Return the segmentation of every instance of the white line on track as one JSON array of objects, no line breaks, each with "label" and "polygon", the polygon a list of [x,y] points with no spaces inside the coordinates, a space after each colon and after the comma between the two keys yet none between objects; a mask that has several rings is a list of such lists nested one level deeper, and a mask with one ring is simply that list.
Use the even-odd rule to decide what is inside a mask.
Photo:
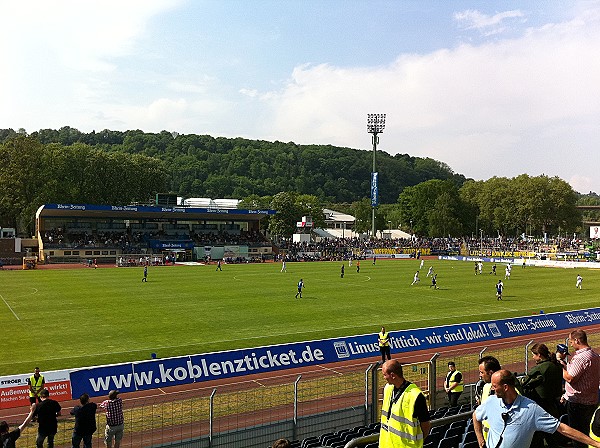
[{"label": "white line on track", "polygon": [[20,320],[20,318],[19,317],[9,304],[7,302],[4,297],[0,294],[0,298],[2,298],[2,300],[9,309],[11,312],[15,317],[19,322]]},{"label": "white line on track", "polygon": [[326,367],[322,365],[318,365],[315,367],[318,367],[324,370],[330,371],[341,376],[344,374],[342,373],[337,371],[337,370]]}]

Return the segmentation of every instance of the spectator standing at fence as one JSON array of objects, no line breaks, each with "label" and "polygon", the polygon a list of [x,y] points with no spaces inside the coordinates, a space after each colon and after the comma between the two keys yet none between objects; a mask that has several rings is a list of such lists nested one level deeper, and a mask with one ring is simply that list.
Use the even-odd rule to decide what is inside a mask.
[{"label": "spectator standing at fence", "polygon": [[387,383],[384,388],[379,443],[380,448],[408,447],[421,448],[425,438],[428,434],[431,426],[429,412],[425,398],[418,387],[404,378],[401,363],[396,360],[387,360],[382,367],[382,373]]},{"label": "spectator standing at fence", "polygon": [[[509,448],[524,448],[529,447],[535,431],[542,431],[548,433],[558,432],[580,443],[600,448],[600,443],[593,440],[585,434],[564,424],[546,412],[532,400],[517,393],[515,376],[509,370],[500,370],[492,375],[492,385],[496,396],[492,397],[474,411],[473,416],[474,428],[480,447]],[[486,421],[489,425],[489,431],[484,435],[482,422]]]},{"label": "spectator standing at fence", "polygon": [[444,387],[447,394],[448,400],[451,407],[457,406],[459,398],[463,391],[463,380],[462,373],[456,369],[455,362],[453,361],[448,361],[448,372],[445,379]]},{"label": "spectator standing at fence", "polygon": [[284,438],[280,438],[282,439],[279,439],[273,443],[272,448],[291,448],[292,446],[289,440]]},{"label": "spectator standing at fence", "polygon": [[106,411],[105,444],[107,448],[112,448],[114,439],[114,448],[119,448],[124,432],[124,419],[122,399],[118,397],[119,391],[115,390],[111,390],[108,396],[108,400],[103,401],[99,406]]},{"label": "spectator standing at fence", "polygon": [[478,404],[484,403],[489,397],[489,396],[494,394],[491,384],[491,375],[502,368],[497,358],[490,356],[485,356],[479,359],[479,367],[480,379],[485,383],[483,386],[481,395],[478,399]]},{"label": "spectator standing at fence", "polygon": [[27,426],[31,419],[32,419],[33,411],[30,412],[25,420],[17,429],[9,432],[10,428],[7,422],[5,421],[0,422],[0,446],[3,448],[16,448],[16,441],[20,436],[22,432]]},{"label": "spectator standing at fence", "polygon": [[[559,406],[559,401],[562,394],[562,369],[558,362],[554,353],[551,353],[546,345],[538,342],[531,347],[533,358],[536,364],[521,380],[525,396],[533,400],[548,413],[556,418],[560,417]],[[550,448],[557,446],[551,435],[540,432],[535,432],[530,448],[544,448],[544,438]]]},{"label": "spectator standing at fence", "polygon": [[389,332],[386,331],[383,325],[379,334],[378,335],[378,342],[382,359],[383,364],[386,360],[390,360],[391,358],[390,339]]},{"label": "spectator standing at fence", "polygon": [[592,418],[590,426],[590,432],[589,434],[592,439],[600,442],[600,407],[598,408],[597,408]]},{"label": "spectator standing at fence", "polygon": [[[575,351],[569,362],[564,362],[568,353],[557,353],[557,357],[561,363],[563,370],[563,378],[565,382],[565,392],[560,401],[566,404],[570,426],[588,434],[592,417],[598,404],[598,394],[600,383],[600,357],[592,350],[587,341],[587,335],[584,330],[576,329],[569,334],[569,344]],[[585,445],[575,442],[575,448],[584,448]]]},{"label": "spectator standing at fence", "polygon": [[36,441],[36,448],[43,448],[44,440],[48,440],[47,446],[50,448],[54,448],[54,438],[58,430],[58,422],[57,418],[61,413],[61,405],[56,401],[49,398],[49,391],[45,388],[40,391],[39,394],[41,401],[35,405],[32,417],[37,418],[38,424],[38,433]]},{"label": "spectator standing at fence", "polygon": [[79,448],[82,440],[84,448],[92,448],[92,435],[97,431],[96,420],[96,413],[97,407],[96,403],[90,402],[88,393],[85,393],[80,396],[80,405],[75,406],[69,413],[75,417],[75,423],[72,438],[72,448]]}]

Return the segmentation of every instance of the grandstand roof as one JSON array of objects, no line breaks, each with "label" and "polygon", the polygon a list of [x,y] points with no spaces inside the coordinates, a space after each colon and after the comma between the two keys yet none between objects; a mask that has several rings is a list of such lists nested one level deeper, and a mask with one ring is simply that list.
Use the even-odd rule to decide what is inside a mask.
[{"label": "grandstand roof", "polygon": [[355,221],[355,217],[351,215],[324,208],[323,212],[325,216],[325,222],[341,222],[352,223]]},{"label": "grandstand roof", "polygon": [[129,205],[125,206],[78,204],[45,204],[40,207],[36,214],[36,218],[63,217],[78,217],[136,219],[210,219],[252,221],[259,220],[266,216],[275,214],[276,210],[257,210],[235,209],[221,207],[216,204],[208,207],[164,206],[147,206]]},{"label": "grandstand roof", "polygon": [[201,198],[178,198],[180,204],[185,206],[200,207],[214,207],[230,209],[237,209],[238,205],[241,201],[238,199],[223,199]]}]

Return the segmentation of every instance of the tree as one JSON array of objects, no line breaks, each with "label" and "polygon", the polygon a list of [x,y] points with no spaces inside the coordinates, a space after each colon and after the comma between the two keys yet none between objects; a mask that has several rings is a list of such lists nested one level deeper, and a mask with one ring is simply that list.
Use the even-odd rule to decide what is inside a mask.
[{"label": "tree", "polygon": [[353,202],[351,207],[352,213],[355,218],[354,227],[354,231],[358,233],[363,233],[367,232],[371,229],[372,225],[371,221],[372,219],[372,212],[371,201],[367,198],[361,199],[363,200]]},{"label": "tree", "polygon": [[400,195],[398,200],[400,207],[403,226],[411,228],[413,233],[426,236],[436,236],[459,235],[462,231],[461,212],[462,204],[457,187],[452,180],[430,180],[405,189]]},{"label": "tree", "polygon": [[11,222],[11,226],[16,228],[19,234],[29,236],[33,234],[35,212],[42,203],[44,185],[47,178],[42,161],[44,157],[44,148],[36,138],[20,135],[15,138],[8,140],[0,146],[0,210],[3,216],[8,216],[7,220]]}]

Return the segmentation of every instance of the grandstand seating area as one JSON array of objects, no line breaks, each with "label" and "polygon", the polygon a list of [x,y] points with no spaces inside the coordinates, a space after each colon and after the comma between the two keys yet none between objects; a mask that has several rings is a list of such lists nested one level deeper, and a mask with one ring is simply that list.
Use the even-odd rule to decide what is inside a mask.
[{"label": "grandstand seating area", "polygon": [[[470,416],[473,409],[469,403],[461,406],[451,407],[444,407],[430,411],[432,422],[432,428],[424,443],[424,448],[471,448],[477,446],[477,441]],[[320,448],[324,447],[339,448],[344,448],[351,440],[367,436],[378,435],[380,430],[380,423],[376,422],[368,425],[326,433],[319,436],[308,437],[300,441],[292,441],[291,445],[295,448]],[[371,441],[361,446],[365,448],[378,448],[378,441]],[[446,419],[455,415],[459,419],[450,423],[440,423]]]},{"label": "grandstand seating area", "polygon": [[74,249],[99,248],[104,249],[118,249],[124,254],[139,253],[148,248],[151,240],[172,241],[192,241],[197,245],[215,246],[226,245],[249,245],[266,243],[267,239],[259,232],[252,231],[248,232],[233,227],[226,229],[217,229],[215,224],[213,229],[209,225],[201,226],[196,224],[191,232],[189,225],[173,224],[165,224],[161,230],[156,223],[132,224],[130,228],[125,228],[125,223],[118,229],[114,227],[117,223],[112,224],[113,227],[93,230],[88,226],[80,226],[84,223],[77,223],[81,225],[75,227],[55,228],[45,231],[42,236],[45,247],[51,249],[65,248]]}]

